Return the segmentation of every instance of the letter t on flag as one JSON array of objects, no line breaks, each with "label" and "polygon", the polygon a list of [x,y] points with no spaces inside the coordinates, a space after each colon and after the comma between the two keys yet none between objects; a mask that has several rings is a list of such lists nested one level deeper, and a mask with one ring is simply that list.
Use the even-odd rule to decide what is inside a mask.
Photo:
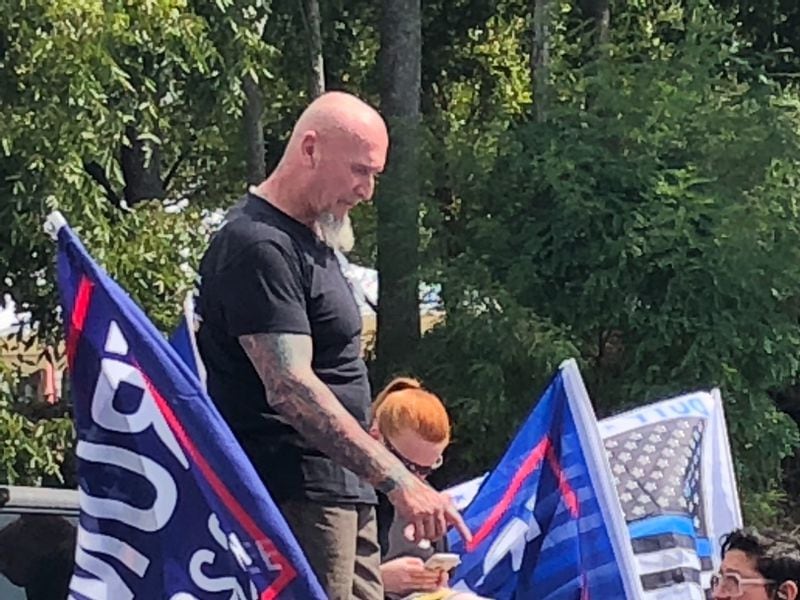
[{"label": "letter t on flag", "polygon": [[452,579],[456,589],[466,589],[497,600],[514,599],[547,600],[638,600],[642,595],[629,539],[593,411],[575,361],[570,359],[563,364],[496,467],[483,481],[476,495],[464,512],[464,517],[474,536],[466,548],[460,538],[451,534],[449,541],[454,552],[462,553],[462,561]]},{"label": "letter t on flag", "polygon": [[157,599],[322,600],[325,596],[289,529],[238,443],[191,371],[131,298],[95,263],[59,213],[50,215],[46,226],[58,242],[58,280],[64,315],[77,437],[80,519],[70,598],[104,600]]}]

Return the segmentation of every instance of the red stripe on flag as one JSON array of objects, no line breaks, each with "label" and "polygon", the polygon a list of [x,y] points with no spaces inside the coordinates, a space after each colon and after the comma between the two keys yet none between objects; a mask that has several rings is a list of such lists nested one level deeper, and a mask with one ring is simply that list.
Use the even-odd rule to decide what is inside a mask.
[{"label": "red stripe on flag", "polygon": [[576,493],[569,483],[564,473],[551,445],[547,450],[547,455],[548,461],[558,481],[559,489],[570,513],[573,518],[578,518],[579,514],[579,505]]},{"label": "red stripe on flag", "polygon": [[471,552],[475,550],[493,530],[508,510],[527,477],[541,465],[550,444],[550,438],[545,436],[529,454],[515,474],[502,498],[492,511],[487,519],[473,536],[472,541],[467,544],[467,551]]},{"label": "red stripe on flag", "polygon": [[72,312],[69,319],[70,323],[68,335],[66,342],[68,367],[73,370],[74,365],[74,360],[77,347],[83,332],[94,287],[94,284],[90,281],[86,275],[82,275],[80,280],[77,291]]},{"label": "red stripe on flag", "polygon": [[221,501],[245,530],[256,542],[260,549],[272,558],[281,568],[281,573],[271,585],[261,593],[260,600],[274,600],[296,578],[296,571],[292,565],[269,538],[264,534],[238,501],[230,492],[207,462],[188,435],[173,411],[141,369],[139,369],[147,383],[148,388],[165,419],[183,447],[188,453]]}]

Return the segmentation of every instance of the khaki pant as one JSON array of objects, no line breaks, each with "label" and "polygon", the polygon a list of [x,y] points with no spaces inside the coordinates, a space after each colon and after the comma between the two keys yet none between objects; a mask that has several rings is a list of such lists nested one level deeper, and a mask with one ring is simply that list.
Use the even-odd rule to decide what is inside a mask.
[{"label": "khaki pant", "polygon": [[377,525],[374,506],[353,504],[347,505],[322,503],[309,500],[287,500],[279,503],[279,507],[328,597],[332,600],[384,600],[380,570],[380,550],[377,539]]}]

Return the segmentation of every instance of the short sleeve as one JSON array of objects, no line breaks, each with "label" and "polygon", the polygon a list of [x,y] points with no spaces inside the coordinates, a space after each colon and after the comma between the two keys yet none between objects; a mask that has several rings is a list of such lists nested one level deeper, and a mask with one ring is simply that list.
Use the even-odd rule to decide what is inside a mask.
[{"label": "short sleeve", "polygon": [[225,276],[219,279],[219,296],[228,334],[234,336],[262,333],[273,333],[312,334],[308,317],[302,275],[296,252],[291,248],[286,248],[274,241],[263,241],[253,245],[232,264],[225,269]]}]

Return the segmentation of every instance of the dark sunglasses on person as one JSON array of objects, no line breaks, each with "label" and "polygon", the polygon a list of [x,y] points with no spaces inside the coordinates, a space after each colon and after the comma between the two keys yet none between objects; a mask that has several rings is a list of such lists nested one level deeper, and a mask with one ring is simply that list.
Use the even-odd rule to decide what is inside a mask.
[{"label": "dark sunglasses on person", "polygon": [[403,464],[409,471],[421,478],[425,478],[442,465],[443,461],[443,457],[439,456],[434,464],[429,466],[419,465],[419,464],[408,459],[392,445],[390,441],[384,435],[384,443],[388,450],[394,454]]}]

